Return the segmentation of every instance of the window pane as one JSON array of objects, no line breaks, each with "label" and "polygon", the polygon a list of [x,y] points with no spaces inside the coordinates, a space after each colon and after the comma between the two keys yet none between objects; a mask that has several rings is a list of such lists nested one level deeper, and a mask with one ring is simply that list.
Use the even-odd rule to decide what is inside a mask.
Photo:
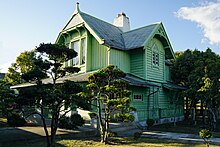
[{"label": "window pane", "polygon": [[72,62],[73,60],[72,65],[74,66],[79,64],[79,45],[79,41],[74,41],[72,44],[72,49],[74,49],[78,54],[74,59],[73,57],[73,59]]},{"label": "window pane", "polygon": [[84,37],[81,41],[82,50],[81,53],[82,56],[81,63],[82,64],[86,63],[85,62],[85,58],[86,44],[86,39]]}]

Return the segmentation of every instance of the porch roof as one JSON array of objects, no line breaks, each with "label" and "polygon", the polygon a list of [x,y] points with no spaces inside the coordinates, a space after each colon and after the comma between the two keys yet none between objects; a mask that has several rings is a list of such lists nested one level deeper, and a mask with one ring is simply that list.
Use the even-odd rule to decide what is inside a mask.
[{"label": "porch roof", "polygon": [[[126,77],[125,77],[121,79],[129,83],[129,85],[143,87],[158,87],[160,86],[150,83],[149,83],[145,80],[131,74],[126,74]],[[76,82],[87,82],[88,80],[88,75],[94,72],[97,72],[95,71],[90,71],[92,72],[81,73],[79,74],[69,75],[59,79],[57,81],[58,85],[59,83],[63,83],[66,80],[68,80]],[[22,88],[34,86],[36,86],[36,83],[25,83],[17,85],[16,85],[9,87],[13,89]],[[50,78],[46,78],[48,79],[45,79],[41,82],[45,85],[50,84],[52,84],[52,79]]]},{"label": "porch roof", "polygon": [[170,90],[185,90],[188,88],[181,86],[177,85],[173,83],[165,83],[164,82],[163,87]]},{"label": "porch roof", "polygon": [[121,79],[129,83],[129,85],[141,87],[159,87],[159,86],[148,82],[145,80],[139,77],[135,76],[131,74],[127,74],[126,77],[125,77]]}]

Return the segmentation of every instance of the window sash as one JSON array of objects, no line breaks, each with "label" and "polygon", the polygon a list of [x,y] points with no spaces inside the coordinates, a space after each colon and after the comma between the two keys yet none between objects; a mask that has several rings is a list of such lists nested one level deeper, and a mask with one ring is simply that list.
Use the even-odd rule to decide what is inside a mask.
[{"label": "window sash", "polygon": [[84,64],[85,64],[85,58],[86,54],[85,56],[86,52],[86,40],[84,37],[81,41],[81,65]]},{"label": "window sash", "polygon": [[72,60],[72,65],[74,66],[79,64],[79,52],[80,48],[79,44],[80,46],[79,41],[80,40],[72,42],[72,49],[77,52],[78,55],[74,58]]}]

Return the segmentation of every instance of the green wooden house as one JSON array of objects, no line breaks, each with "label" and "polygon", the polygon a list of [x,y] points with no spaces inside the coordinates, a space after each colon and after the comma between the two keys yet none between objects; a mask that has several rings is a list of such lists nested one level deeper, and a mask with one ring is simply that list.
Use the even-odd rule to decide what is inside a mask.
[{"label": "green wooden house", "polygon": [[175,92],[179,90],[183,90],[184,88],[172,83],[170,72],[170,67],[173,64],[168,60],[172,59],[176,59],[170,42],[162,22],[152,24],[134,30],[130,30],[129,18],[123,13],[117,15],[113,24],[109,23],[90,15],[80,11],[78,2],[72,16],[60,33],[57,38],[56,43],[62,43],[78,52],[78,56],[64,65],[69,66],[76,66],[80,68],[80,73],[74,79],[80,81],[86,81],[88,74],[101,68],[105,67],[110,64],[113,64],[128,74],[125,79],[131,86],[132,95],[131,96],[132,104],[137,110],[135,113],[136,121],[144,122],[148,119],[155,119],[157,124],[161,123],[182,120],[184,113],[183,104],[177,105],[176,101],[180,101],[175,96]]},{"label": "green wooden house", "polygon": [[[181,103],[180,99],[176,96],[176,92],[184,89],[183,87],[173,84],[171,79],[170,70],[172,63],[168,60],[175,59],[175,56],[171,45],[163,25],[161,22],[145,26],[134,30],[130,30],[129,18],[123,13],[117,15],[113,24],[111,24],[95,17],[80,11],[79,8],[79,4],[77,3],[74,13],[57,37],[56,43],[64,44],[79,53],[77,57],[65,63],[65,66],[75,66],[80,68],[80,72],[77,74],[65,77],[56,81],[59,83],[67,79],[78,82],[87,82],[88,75],[108,65],[113,64],[122,70],[128,75],[123,79],[130,84],[130,89],[132,92],[131,97],[132,105],[138,110],[134,113],[136,121],[145,124],[147,119],[154,119],[156,124],[157,124],[182,120],[184,115],[183,103]],[[36,85],[37,84],[22,84],[17,86],[13,86],[13,88],[19,88]],[[50,83],[51,79],[46,79],[42,82],[45,84]]]}]

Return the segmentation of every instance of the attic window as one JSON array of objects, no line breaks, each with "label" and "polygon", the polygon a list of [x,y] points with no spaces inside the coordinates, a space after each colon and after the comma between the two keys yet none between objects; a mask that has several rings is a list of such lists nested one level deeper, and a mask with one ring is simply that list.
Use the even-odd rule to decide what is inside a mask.
[{"label": "attic window", "polygon": [[157,45],[155,44],[152,49],[152,64],[156,66],[159,66],[159,53]]}]

